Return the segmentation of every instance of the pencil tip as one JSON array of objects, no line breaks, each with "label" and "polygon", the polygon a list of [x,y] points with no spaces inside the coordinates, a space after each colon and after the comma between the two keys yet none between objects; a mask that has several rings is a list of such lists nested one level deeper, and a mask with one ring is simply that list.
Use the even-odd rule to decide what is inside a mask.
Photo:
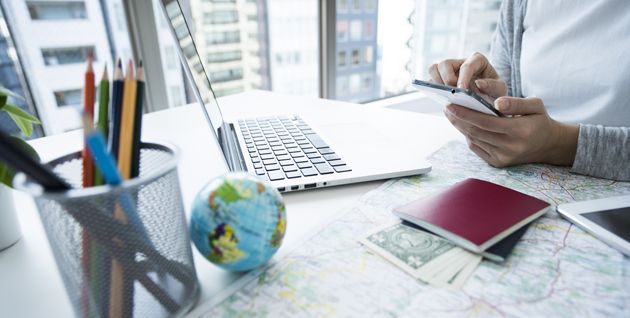
[{"label": "pencil tip", "polygon": [[138,66],[139,67],[143,67],[143,62],[144,61],[140,60]]},{"label": "pencil tip", "polygon": [[122,66],[122,62],[120,57],[118,57],[117,60],[116,66],[119,68],[123,67]]}]

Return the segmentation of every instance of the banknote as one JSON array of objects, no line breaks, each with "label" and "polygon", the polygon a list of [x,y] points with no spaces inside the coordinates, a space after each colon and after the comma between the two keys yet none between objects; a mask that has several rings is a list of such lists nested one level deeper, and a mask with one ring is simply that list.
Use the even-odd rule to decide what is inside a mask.
[{"label": "banknote", "polygon": [[480,262],[481,257],[460,248],[446,240],[430,233],[407,226],[398,222],[398,223],[384,225],[371,231],[361,238],[360,242],[375,253],[389,261],[415,278],[437,286],[455,288],[461,287]]}]

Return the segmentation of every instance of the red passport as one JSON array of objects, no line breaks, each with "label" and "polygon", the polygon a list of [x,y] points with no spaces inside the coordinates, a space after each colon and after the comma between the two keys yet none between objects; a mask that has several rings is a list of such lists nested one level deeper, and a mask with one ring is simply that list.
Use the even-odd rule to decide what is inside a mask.
[{"label": "red passport", "polygon": [[415,201],[395,209],[393,213],[402,219],[415,224],[447,239],[464,248],[477,253],[481,253],[504,238],[546,213],[550,205],[544,201],[511,189],[486,181],[471,178],[458,183],[443,192],[431,197]]}]

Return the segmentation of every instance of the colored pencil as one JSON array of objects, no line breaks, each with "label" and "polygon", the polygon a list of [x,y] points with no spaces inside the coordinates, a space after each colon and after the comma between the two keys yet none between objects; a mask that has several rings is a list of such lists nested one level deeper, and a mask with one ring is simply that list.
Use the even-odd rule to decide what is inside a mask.
[{"label": "colored pencil", "polygon": [[136,99],[132,146],[132,158],[131,177],[134,178],[140,176],[140,157],[141,151],[140,147],[141,141],[143,106],[145,82],[144,81],[144,71],[143,62],[140,60],[136,74],[137,86],[137,95]]},{"label": "colored pencil", "polygon": [[[137,82],[134,77],[133,66],[131,59],[128,64],[127,72],[125,76],[120,128],[120,136],[118,148],[118,167],[124,180],[130,179],[131,171],[131,151],[133,132],[134,115],[135,111]],[[133,300],[133,280],[125,276],[120,264],[115,258],[112,262],[110,294],[110,308],[109,313],[110,317],[128,316],[132,312]],[[123,223],[127,224],[127,218],[121,208],[117,207],[114,212],[114,217]]]},{"label": "colored pencil", "polygon": [[[105,65],[102,77],[99,86],[98,91],[99,95],[98,112],[97,111],[98,116],[96,121],[97,123],[96,125],[103,136],[108,136],[109,130],[109,100],[110,88],[108,74],[107,69],[107,65]],[[94,176],[94,185],[103,185],[104,183],[103,177],[99,170],[96,170]]]},{"label": "colored pencil", "polygon": [[[83,277],[81,289],[81,303],[84,315],[88,316],[90,312],[89,299],[89,291],[88,291],[90,279],[90,250],[91,244],[89,235],[87,231],[82,231],[82,260]],[[84,76],[83,105],[85,114],[90,120],[89,125],[93,125],[93,119],[95,99],[95,76],[93,70],[93,54],[90,50],[87,57],[87,68]],[[84,146],[82,150],[83,172],[82,184],[84,188],[90,187],[94,185],[94,163],[87,149],[87,146],[84,141]]]},{"label": "colored pencil", "polygon": [[113,79],[112,90],[112,102],[110,116],[112,122],[109,141],[110,151],[116,161],[118,158],[119,144],[120,136],[120,129],[124,88],[122,65],[120,58],[117,61]]}]

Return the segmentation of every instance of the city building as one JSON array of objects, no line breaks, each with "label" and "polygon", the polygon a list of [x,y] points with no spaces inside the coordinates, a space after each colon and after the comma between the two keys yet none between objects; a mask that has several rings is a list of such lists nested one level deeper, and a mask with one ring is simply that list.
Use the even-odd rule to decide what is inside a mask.
[{"label": "city building", "polygon": [[252,89],[266,89],[270,88],[269,72],[266,43],[267,27],[264,0],[191,0],[190,3],[194,34],[196,46],[209,74],[214,92],[218,97]]},{"label": "city building", "polygon": [[[105,64],[109,65],[110,75],[115,58],[120,57],[125,61],[132,57],[132,52],[127,32],[122,0],[49,1],[33,0],[3,1],[6,16],[24,71],[46,134],[54,134],[78,128],[82,125],[78,111],[82,104],[83,74],[85,70],[85,61],[89,51],[93,53],[95,74],[99,80]],[[169,99],[172,105],[180,105],[186,102],[181,69],[173,47],[162,46],[162,59],[165,66],[165,77],[169,79]],[[164,24],[157,32],[166,36],[168,29]]]},{"label": "city building", "polygon": [[380,81],[377,74],[377,34],[378,0],[338,0],[337,4],[336,47],[336,86],[335,99],[357,102],[363,102],[375,99],[379,96],[379,87]]},{"label": "city building", "polygon": [[490,54],[490,40],[496,28],[501,0],[478,0],[474,1],[446,0],[439,1],[429,0],[416,0],[415,9],[410,18],[414,26],[413,36],[409,40],[410,48],[412,52],[408,70],[417,76],[427,78],[428,66],[443,59],[455,57],[464,58],[475,52]]},{"label": "city building", "polygon": [[318,62],[319,47],[318,36],[318,0],[267,0],[269,28],[269,46],[271,85],[271,89],[276,92],[288,94],[318,96]]}]

